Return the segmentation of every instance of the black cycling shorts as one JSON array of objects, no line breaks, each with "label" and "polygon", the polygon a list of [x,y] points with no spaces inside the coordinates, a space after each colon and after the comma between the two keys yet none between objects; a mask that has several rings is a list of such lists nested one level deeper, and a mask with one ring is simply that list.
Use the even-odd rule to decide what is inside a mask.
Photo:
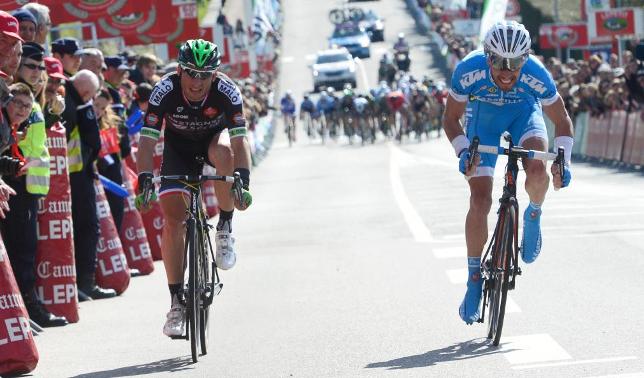
[{"label": "black cycling shorts", "polygon": [[[220,133],[209,134],[197,141],[187,139],[178,135],[170,130],[166,129],[164,133],[164,141],[163,158],[161,166],[161,175],[201,175],[203,171],[203,166],[204,162],[214,167],[214,163],[209,161],[208,156],[208,149],[212,139]],[[174,181],[162,179],[160,188],[159,195],[168,194],[174,192],[181,192],[189,194],[188,188],[184,184]]]}]

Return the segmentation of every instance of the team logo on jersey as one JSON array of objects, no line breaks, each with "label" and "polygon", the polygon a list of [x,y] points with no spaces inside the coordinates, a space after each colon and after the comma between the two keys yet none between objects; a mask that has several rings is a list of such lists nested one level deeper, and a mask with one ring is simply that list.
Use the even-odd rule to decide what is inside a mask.
[{"label": "team logo on jersey", "polygon": [[87,118],[91,120],[96,118],[95,114],[91,106],[88,109],[86,114]]},{"label": "team logo on jersey", "polygon": [[491,87],[487,90],[491,93],[495,93],[496,91],[496,87]]},{"label": "team logo on jersey", "polygon": [[225,80],[220,79],[218,86],[218,90],[223,93],[229,98],[233,105],[239,105],[242,103],[242,99],[241,94],[238,88],[233,84]]},{"label": "team logo on jersey", "polygon": [[520,82],[524,83],[534,90],[540,94],[544,94],[546,90],[544,83],[533,76],[528,74],[523,74],[522,76],[521,74]]},{"label": "team logo on jersey", "polygon": [[212,107],[208,107],[204,109],[203,113],[206,117],[211,118],[215,117],[218,113],[218,109]]},{"label": "team logo on jersey", "polygon": [[165,95],[170,92],[173,88],[173,84],[170,78],[165,78],[165,79],[156,84],[152,93],[149,100],[149,103],[156,106],[159,106],[161,102]]},{"label": "team logo on jersey", "polygon": [[182,106],[180,106],[176,108],[177,112],[182,112],[184,109],[184,107]]},{"label": "team logo on jersey", "polygon": [[158,122],[158,118],[156,114],[150,113],[149,113],[146,119],[146,123],[149,125],[156,125]]},{"label": "team logo on jersey", "polygon": [[459,82],[463,88],[466,88],[478,81],[486,78],[486,71],[484,70],[478,70],[474,71],[468,72],[464,74]]}]

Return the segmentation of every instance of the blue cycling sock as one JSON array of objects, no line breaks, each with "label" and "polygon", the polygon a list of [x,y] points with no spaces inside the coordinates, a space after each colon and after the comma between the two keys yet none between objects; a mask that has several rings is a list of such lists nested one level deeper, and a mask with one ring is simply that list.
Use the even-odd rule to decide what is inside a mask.
[{"label": "blue cycling sock", "polygon": [[468,281],[472,281],[473,275],[477,273],[481,274],[480,273],[480,257],[468,257],[467,262],[468,260]]},{"label": "blue cycling sock", "polygon": [[537,204],[531,201],[530,200],[529,207],[530,207],[534,210],[538,210],[541,209],[542,204]]}]

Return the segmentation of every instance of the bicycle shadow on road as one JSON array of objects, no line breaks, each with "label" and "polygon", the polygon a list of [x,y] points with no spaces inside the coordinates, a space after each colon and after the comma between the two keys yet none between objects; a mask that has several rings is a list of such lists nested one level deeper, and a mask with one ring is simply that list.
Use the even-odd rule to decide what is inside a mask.
[{"label": "bicycle shadow on road", "polygon": [[370,363],[364,368],[387,368],[387,370],[392,370],[427,367],[439,364],[437,363],[456,361],[470,359],[494,354],[510,352],[510,350],[492,346],[489,340],[482,338],[477,338],[443,348],[433,350],[421,354],[403,357],[387,361]]},{"label": "bicycle shadow on road", "polygon": [[186,370],[193,370],[191,356],[182,356],[184,357],[179,357],[142,364],[130,366],[109,370],[100,371],[77,375],[70,378],[87,378],[116,377],[126,377],[151,374],[163,372],[180,372]]}]

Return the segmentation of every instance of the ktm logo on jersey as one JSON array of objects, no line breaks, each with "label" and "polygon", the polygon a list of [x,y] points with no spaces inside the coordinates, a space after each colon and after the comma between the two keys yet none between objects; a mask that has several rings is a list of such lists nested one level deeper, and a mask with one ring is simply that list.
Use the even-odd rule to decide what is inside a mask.
[{"label": "ktm logo on jersey", "polygon": [[546,90],[544,83],[539,80],[533,76],[528,74],[523,74],[520,80],[521,82],[526,84],[531,88],[540,94],[544,94]]},{"label": "ktm logo on jersey", "polygon": [[476,70],[478,71],[473,71],[465,73],[462,77],[460,81],[461,87],[466,88],[478,81],[486,78],[486,71],[484,70]]}]

